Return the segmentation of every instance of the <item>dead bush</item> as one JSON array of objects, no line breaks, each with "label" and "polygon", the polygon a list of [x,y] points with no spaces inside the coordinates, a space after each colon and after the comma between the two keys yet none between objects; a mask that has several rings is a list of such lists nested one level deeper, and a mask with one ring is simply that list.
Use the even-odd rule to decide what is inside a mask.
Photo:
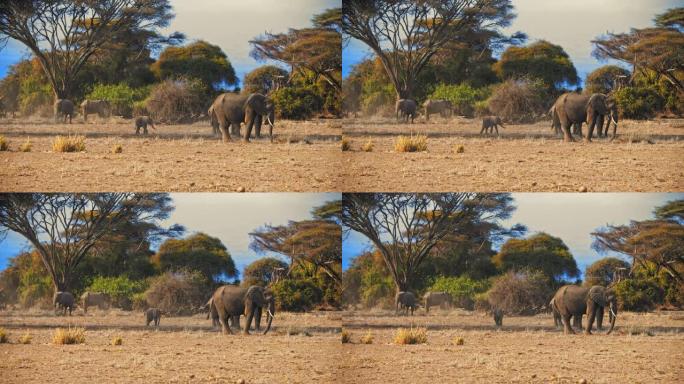
[{"label": "dead bush", "polygon": [[533,122],[540,116],[544,116],[547,109],[545,101],[547,97],[545,89],[540,82],[527,79],[509,79],[495,88],[491,96],[487,101],[489,111],[500,117],[505,121],[516,123],[529,123]]},{"label": "dead bush", "polygon": [[423,344],[427,343],[427,328],[412,328],[408,329],[400,328],[395,335],[394,342],[397,344]]},{"label": "dead bush", "polygon": [[9,150],[9,146],[8,142],[5,138],[4,136],[0,136],[0,151],[7,151]]},{"label": "dead bush", "polygon": [[506,313],[513,315],[532,315],[541,311],[548,303],[549,299],[553,293],[548,279],[542,272],[536,271],[510,271],[496,279],[492,287],[487,293],[487,297],[491,308],[501,309]]},{"label": "dead bush", "polygon": [[81,152],[86,150],[85,142],[85,136],[57,136],[53,143],[53,152]]},{"label": "dead bush", "polygon": [[67,329],[59,328],[54,331],[53,337],[53,343],[62,345],[67,344],[80,344],[85,342],[85,328],[69,328]]},{"label": "dead bush", "polygon": [[157,121],[169,124],[174,124],[189,123],[200,118],[206,111],[208,102],[205,90],[207,89],[200,80],[178,79],[174,80],[168,79],[155,86],[150,95],[145,102],[145,108],[156,123]]},{"label": "dead bush", "polygon": [[398,152],[421,152],[427,150],[427,136],[423,135],[418,135],[414,136],[412,135],[410,136],[399,136],[395,143],[395,150]]},{"label": "dead bush", "polygon": [[206,279],[200,272],[192,271],[181,271],[177,272],[168,272],[154,279],[149,288],[145,293],[145,299],[149,306],[158,308],[167,313],[174,315],[188,315],[193,313],[206,302],[204,289],[207,285]]}]

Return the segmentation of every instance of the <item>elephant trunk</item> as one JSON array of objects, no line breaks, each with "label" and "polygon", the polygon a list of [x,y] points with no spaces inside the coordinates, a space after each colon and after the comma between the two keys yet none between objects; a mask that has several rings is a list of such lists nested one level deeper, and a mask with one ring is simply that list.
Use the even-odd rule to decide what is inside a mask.
[{"label": "elephant trunk", "polygon": [[265,335],[270,330],[274,316],[275,310],[275,303],[274,299],[271,299],[268,306],[267,311],[267,320],[268,318],[267,326],[263,333]]},{"label": "elephant trunk", "polygon": [[614,327],[617,315],[617,303],[615,302],[611,302],[609,306],[609,309],[612,316],[611,318],[610,327],[608,331],[607,330],[607,334],[611,333]]}]

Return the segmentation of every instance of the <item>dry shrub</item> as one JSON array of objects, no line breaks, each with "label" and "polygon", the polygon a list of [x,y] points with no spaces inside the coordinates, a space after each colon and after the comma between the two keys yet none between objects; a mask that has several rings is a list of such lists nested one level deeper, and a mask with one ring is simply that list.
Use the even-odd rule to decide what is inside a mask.
[{"label": "dry shrub", "polygon": [[495,88],[492,95],[488,100],[488,109],[494,114],[502,118],[502,120],[517,123],[527,123],[534,122],[539,116],[543,116],[546,111],[544,100],[547,98],[544,86],[539,82],[526,79],[509,79]]},{"label": "dry shrub", "polygon": [[59,328],[55,330],[53,337],[53,343],[62,345],[67,344],[80,344],[85,342],[85,328],[69,328],[67,329]]},{"label": "dry shrub", "polygon": [[9,343],[8,336],[5,329],[4,328],[0,328],[0,343]]},{"label": "dry shrub", "polygon": [[32,340],[32,336],[27,331],[26,333],[19,337],[18,342],[21,344],[30,344]]},{"label": "dry shrub", "polygon": [[462,145],[457,145],[455,146],[454,147],[454,151],[457,153],[464,153],[464,146]]},{"label": "dry shrub", "polygon": [[427,342],[427,332],[426,328],[409,328],[411,329],[400,328],[395,335],[394,342],[397,344],[423,344]]},{"label": "dry shrub", "polygon": [[360,342],[363,344],[372,344],[374,339],[374,338],[369,330],[367,333],[360,338]]},{"label": "dry shrub", "polygon": [[547,277],[541,271],[509,271],[509,272],[497,278],[492,287],[487,293],[487,297],[491,308],[496,308],[501,310],[505,313],[516,315],[532,315],[540,312],[548,303],[549,298],[553,293]]},{"label": "dry shrub", "polygon": [[461,337],[454,337],[452,340],[452,344],[460,346],[464,345],[464,339]]},{"label": "dry shrub", "polygon": [[0,151],[7,151],[9,150],[9,146],[8,142],[5,138],[4,136],[0,136]]},{"label": "dry shrub", "polygon": [[32,144],[29,138],[27,138],[27,140],[19,146],[19,151],[22,152],[31,152],[32,146]]},{"label": "dry shrub", "polygon": [[151,117],[156,121],[172,124],[189,123],[201,117],[206,111],[205,107],[207,103],[204,85],[199,80],[180,79],[174,80],[168,79],[155,86],[145,103],[145,106]]},{"label": "dry shrub", "polygon": [[351,150],[351,146],[350,142],[347,138],[343,137],[342,136],[341,143],[341,147],[342,151],[347,151]]},{"label": "dry shrub", "polygon": [[155,278],[152,282],[149,288],[145,292],[145,298],[149,306],[161,309],[163,312],[175,315],[188,315],[193,313],[206,302],[205,296],[206,280],[201,273],[194,271],[181,271],[177,272],[168,272]]},{"label": "dry shrub", "polygon": [[85,143],[85,136],[66,136],[68,137],[61,136],[57,136],[53,143],[53,152],[78,152],[85,151],[86,148]]},{"label": "dry shrub", "polygon": [[372,152],[374,148],[374,145],[372,139],[368,139],[361,147],[362,151],[367,152]]},{"label": "dry shrub", "polygon": [[427,136],[423,135],[399,136],[395,143],[395,150],[398,152],[419,152],[427,150]]},{"label": "dry shrub", "polygon": [[113,154],[117,154],[122,153],[123,149],[122,145],[120,144],[115,144],[112,148],[112,152]]},{"label": "dry shrub", "polygon": [[122,345],[123,341],[123,340],[121,336],[116,336],[112,339],[111,344],[114,346],[118,346]]},{"label": "dry shrub", "polygon": [[343,329],[341,333],[341,341],[343,344],[347,343],[351,343],[351,334],[347,331]]}]

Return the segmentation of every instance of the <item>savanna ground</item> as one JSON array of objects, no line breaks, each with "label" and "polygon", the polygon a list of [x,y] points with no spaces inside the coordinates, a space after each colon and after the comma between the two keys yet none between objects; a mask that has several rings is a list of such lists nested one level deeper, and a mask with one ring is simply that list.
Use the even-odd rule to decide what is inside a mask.
[{"label": "savanna ground", "polygon": [[[79,115],[69,124],[56,123],[51,119],[0,119],[0,135],[9,141],[10,151],[0,151],[0,191],[81,192],[124,191],[153,192],[195,191],[216,192],[338,191],[340,186],[339,172],[341,161],[339,138],[341,131],[341,120],[277,121],[274,130],[274,143],[269,142],[266,128],[266,136],[247,144],[238,139],[225,144],[211,134],[209,123],[204,121],[189,125],[171,125],[157,124],[156,131],[149,128],[150,136],[135,136],[133,121],[115,118],[100,119],[93,115],[86,124]],[[54,153],[51,147],[56,135],[85,135],[87,151],[78,153]],[[19,152],[18,147],[28,139],[32,145],[32,152]],[[122,153],[111,153],[115,145],[121,145]]]},{"label": "savanna ground", "polygon": [[[341,314],[333,312],[318,312],[301,314],[277,313],[270,332],[266,335],[221,335],[202,314],[189,317],[162,317],[159,328],[146,327],[142,312],[126,312],[118,310],[91,311],[85,316],[79,309],[70,317],[55,316],[51,311],[0,311],[0,327],[4,327],[9,336],[10,344],[0,344],[0,383],[25,383],[49,381],[55,383],[152,383],[193,382],[208,383],[284,383],[335,382],[335,378],[342,374],[339,370],[340,333]],[[51,342],[56,327],[85,327],[85,344],[67,345],[56,345]],[[27,332],[32,336],[31,344],[18,344],[17,339]],[[122,337],[122,345],[115,346],[111,344],[113,337]]]},{"label": "savanna ground", "polygon": [[[396,316],[393,311],[352,311],[343,318],[344,329],[351,334],[352,344],[343,344],[340,370],[346,373],[344,382],[359,383],[422,383],[574,383],[582,382],[593,383],[679,383],[684,375],[684,312],[634,313],[619,313],[613,333],[609,335],[597,331],[592,335],[563,335],[562,330],[556,330],[550,313],[530,317],[504,317],[502,329],[497,330],[491,317],[479,313],[455,309],[431,311],[427,316],[421,309],[412,317]],[[392,342],[398,328],[427,327],[427,344],[399,345]],[[369,332],[373,337],[373,344],[360,344],[360,338]],[[461,346],[453,342],[459,338],[464,339]]]},{"label": "savanna ground", "polygon": [[[611,142],[608,138],[594,139],[593,143],[565,143],[550,130],[550,120],[526,125],[508,125],[499,129],[500,136],[480,137],[481,119],[445,118],[435,115],[427,124],[422,116],[417,118],[414,124],[400,124],[394,118],[343,119],[343,135],[351,144],[351,150],[344,152],[342,178],[347,192],[388,191],[406,192],[425,191],[575,192],[579,191],[598,192],[668,192],[684,190],[684,119],[664,119],[648,121],[621,121],[618,127],[618,138]],[[401,153],[395,152],[394,145],[398,135],[428,135],[427,152]],[[360,147],[369,140],[374,144],[373,152],[363,152]],[[456,151],[462,145],[462,154]],[[583,133],[588,130],[583,124]]]}]

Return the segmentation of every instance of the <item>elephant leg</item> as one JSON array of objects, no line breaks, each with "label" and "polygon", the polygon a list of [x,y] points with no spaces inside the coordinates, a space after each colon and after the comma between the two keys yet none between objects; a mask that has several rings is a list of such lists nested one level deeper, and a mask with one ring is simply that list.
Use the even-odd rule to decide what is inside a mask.
[{"label": "elephant leg", "polygon": [[259,332],[261,328],[260,325],[262,314],[262,308],[260,307],[258,307],[255,312],[255,329]]},{"label": "elephant leg", "polygon": [[576,334],[570,325],[570,319],[571,315],[569,314],[565,314],[567,315],[562,315],[562,319],[564,328],[564,334]]},{"label": "elephant leg", "polygon": [[255,119],[255,134],[256,138],[260,138],[261,136],[261,128],[263,120],[263,118],[261,115],[257,115]]},{"label": "elephant leg", "polygon": [[496,135],[499,136],[498,125],[495,124],[493,129],[497,130],[496,131]]},{"label": "elephant leg", "polygon": [[564,141],[567,142],[573,142],[574,140],[572,136],[570,130],[571,124],[568,120],[567,122],[561,122],[564,135]]},{"label": "elephant leg", "polygon": [[228,123],[224,121],[220,121],[219,124],[219,128],[221,132],[223,142],[230,142],[231,140],[229,132],[229,127]]},{"label": "elephant leg", "polygon": [[144,130],[144,135],[148,135],[149,134],[147,128],[146,124],[143,128]]},{"label": "elephant leg", "polygon": [[251,326],[252,320],[254,316],[255,312],[255,309],[250,309],[252,310],[249,310],[246,320],[246,324],[244,325],[244,329],[243,333],[247,335],[249,334],[249,330]]},{"label": "elephant leg", "polygon": [[482,130],[481,128],[480,135],[482,136],[485,132],[487,128],[485,128],[487,127],[483,125]]},{"label": "elephant leg", "polygon": [[591,305],[587,307],[587,314],[588,316],[587,323],[585,331],[585,334],[592,334],[591,332],[596,315],[597,310],[596,305]]},{"label": "elephant leg", "polygon": [[[597,125],[599,121],[600,115],[593,115],[595,116],[591,116],[588,120],[587,136],[583,139],[587,142],[591,142],[591,140],[595,126]],[[602,123],[602,118],[601,120],[601,125]]]},{"label": "elephant leg", "polygon": [[597,311],[596,322],[597,328],[598,330],[602,330],[603,329],[602,322],[603,324],[604,311],[604,307],[599,307]]},{"label": "elephant leg", "polygon": [[255,120],[255,114],[251,113],[248,118],[246,122],[246,128],[243,140],[245,142],[249,142],[252,130]]},{"label": "elephant leg", "polygon": [[228,323],[228,318],[224,311],[221,311],[218,316],[218,320],[221,325],[223,335],[224,334],[232,334],[232,332]]}]

